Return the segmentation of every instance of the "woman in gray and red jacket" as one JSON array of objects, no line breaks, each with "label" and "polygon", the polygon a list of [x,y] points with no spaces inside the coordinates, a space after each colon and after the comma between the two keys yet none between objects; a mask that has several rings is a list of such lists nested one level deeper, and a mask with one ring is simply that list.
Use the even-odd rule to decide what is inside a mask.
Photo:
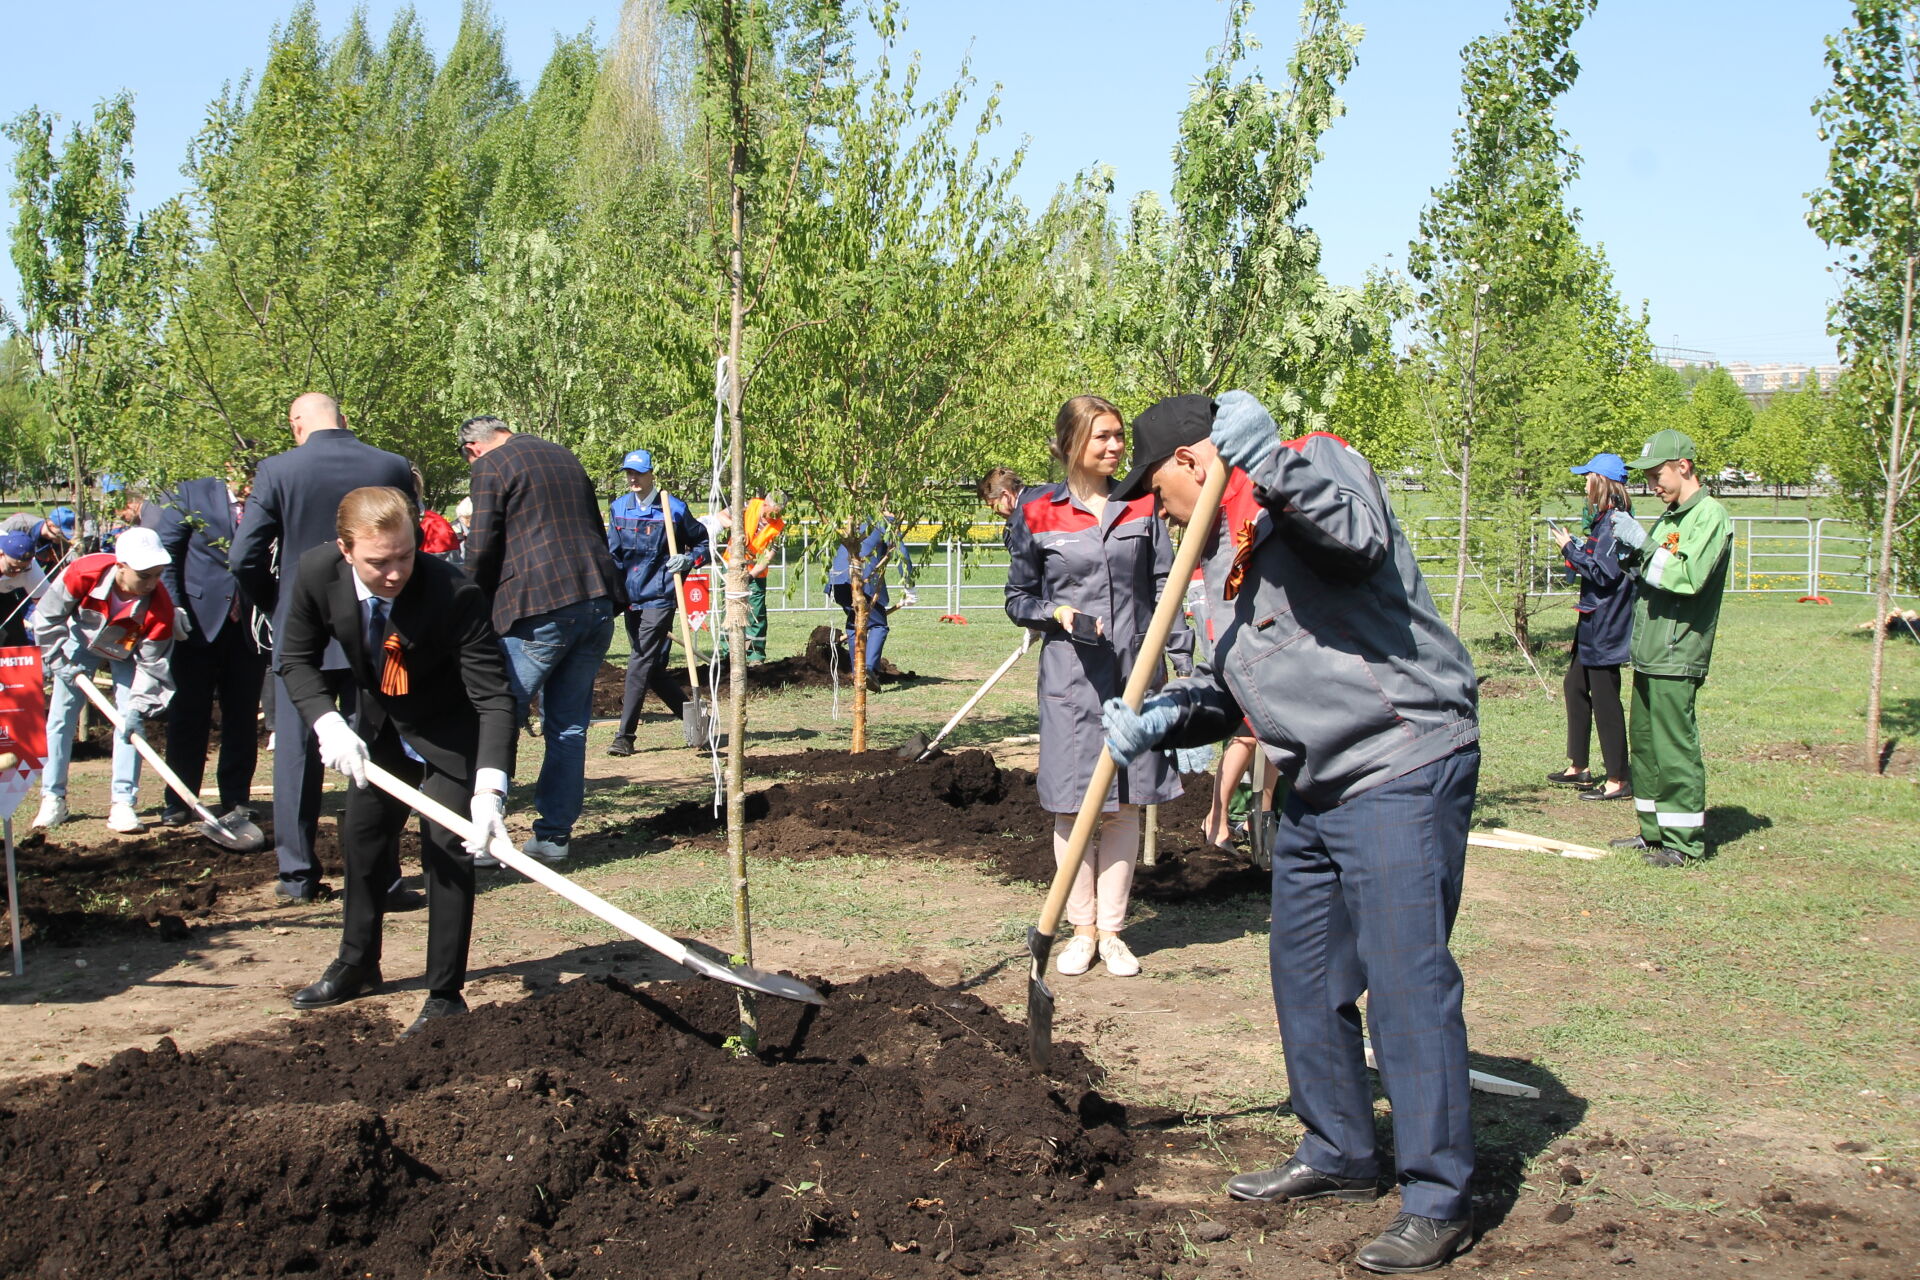
[{"label": "woman in gray and red jacket", "polygon": [[[1171,542],[1149,496],[1125,503],[1107,498],[1126,448],[1125,426],[1118,408],[1100,397],[1083,394],[1068,401],[1057,414],[1052,452],[1065,466],[1067,480],[1023,491],[1010,518],[1006,537],[1010,561],[1004,600],[1009,618],[1042,634],[1038,682],[1040,754],[1037,783],[1040,806],[1055,814],[1055,856],[1062,855],[1103,743],[1101,703],[1121,693],[1172,565]],[[1178,775],[1164,754],[1150,752],[1119,772],[1096,837],[1086,852],[1065,911],[1075,933],[1056,961],[1061,974],[1085,973],[1098,953],[1112,975],[1138,974],[1139,964],[1122,939],[1140,838],[1140,805],[1171,802],[1182,794]],[[1168,644],[1178,668],[1191,669],[1193,634],[1180,622]]]},{"label": "woman in gray and red jacket", "polygon": [[[71,683],[105,666],[112,672],[119,714],[127,728],[164,709],[174,690],[169,661],[174,641],[174,605],[161,579],[161,569],[171,561],[153,530],[135,527],[120,534],[114,552],[82,556],[49,582],[34,615],[34,634],[52,683],[47,726],[48,753],[41,779],[42,804],[32,826],[52,829],[68,819],[67,779],[83,695]],[[136,811],[140,769],[138,754],[124,733],[114,738],[109,828],[128,835],[145,829]]]}]

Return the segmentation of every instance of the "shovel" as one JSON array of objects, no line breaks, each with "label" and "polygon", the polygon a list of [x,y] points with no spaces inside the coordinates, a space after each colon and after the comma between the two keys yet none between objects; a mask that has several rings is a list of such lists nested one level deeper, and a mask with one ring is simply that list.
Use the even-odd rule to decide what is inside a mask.
[{"label": "shovel", "polygon": [[920,732],[912,736],[896,753],[899,757],[916,763],[929,757],[938,745],[951,731],[1016,663],[1031,646],[1032,634],[1031,630],[1023,630],[1023,638],[1020,645],[987,679],[981,686],[959,709],[930,741]]},{"label": "shovel", "polygon": [[[494,858],[653,949],[675,963],[701,976],[776,997],[824,1006],[824,998],[810,986],[791,977],[767,973],[747,965],[725,966],[693,951],[684,944],[627,913],[514,848],[511,841],[497,837],[486,851]],[[472,838],[473,824],[371,761],[365,766],[369,783],[465,840]]]},{"label": "shovel", "polygon": [[[1061,863],[1036,926],[1028,929],[1027,939],[1031,962],[1028,986],[1028,1047],[1030,1060],[1044,1072],[1051,1066],[1054,998],[1044,979],[1045,968],[1069,894],[1118,767],[1103,742]],[[1210,468],[1187,529],[1122,694],[1128,706],[1137,711],[1161,664],[1166,641],[1182,609],[1186,587],[1210,536],[1231,468],[1221,459]]]},{"label": "shovel", "polygon": [[[687,746],[703,748],[710,742],[711,721],[701,701],[701,680],[688,612],[683,575],[675,574],[674,579],[677,609],[682,632],[682,642],[686,652],[690,684],[689,695],[682,709],[683,729]],[[678,556],[676,532],[671,510],[669,495],[663,490],[660,495],[666,539],[670,555]]]},{"label": "shovel", "polygon": [[201,820],[196,829],[203,835],[226,849],[241,853],[253,853],[265,847],[266,837],[257,825],[243,817],[224,822],[213,814],[167,765],[139,731],[124,728],[116,708],[94,684],[87,674],[81,673],[72,677],[72,682],[89,700],[115,730],[129,739],[136,750],[151,766],[177,797],[181,798]]}]

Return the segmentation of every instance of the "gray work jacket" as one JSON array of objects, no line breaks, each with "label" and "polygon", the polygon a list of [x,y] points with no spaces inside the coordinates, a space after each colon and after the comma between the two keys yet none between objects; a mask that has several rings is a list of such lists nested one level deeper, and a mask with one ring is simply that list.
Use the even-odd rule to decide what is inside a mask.
[{"label": "gray work jacket", "polygon": [[[1477,742],[1477,681],[1465,648],[1439,615],[1376,476],[1364,459],[1336,436],[1318,432],[1276,446],[1251,472],[1233,475],[1203,568],[1215,634],[1213,657],[1191,677],[1171,682],[1164,691],[1182,705],[1179,723],[1163,745],[1197,745],[1220,740],[1236,730],[1243,715],[1304,802],[1324,809]],[[1236,598],[1226,600],[1225,589],[1235,558],[1233,514],[1252,529],[1252,548]]]},{"label": "gray work jacket", "polygon": [[[1007,616],[1043,636],[1037,685],[1041,744],[1037,783],[1041,808],[1054,813],[1077,813],[1104,742],[1100,705],[1123,691],[1171,566],[1171,542],[1150,497],[1127,503],[1109,500],[1098,519],[1060,483],[1025,489],[1005,532],[1010,561],[1005,596]],[[1120,774],[1104,806],[1166,803],[1182,795],[1178,776],[1162,752],[1148,752]],[[1102,620],[1105,635],[1095,640],[1073,640],[1052,616],[1062,604]],[[1168,649],[1178,669],[1190,669],[1193,634],[1181,620],[1169,638]]]}]

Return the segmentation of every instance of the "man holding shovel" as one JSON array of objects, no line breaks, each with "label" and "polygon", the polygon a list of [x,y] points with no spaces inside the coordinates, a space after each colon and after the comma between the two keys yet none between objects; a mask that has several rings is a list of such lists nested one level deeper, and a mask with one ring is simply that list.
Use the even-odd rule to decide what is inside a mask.
[{"label": "man holding shovel", "polygon": [[1197,395],[1161,401],[1135,421],[1132,469],[1113,492],[1122,501],[1152,491],[1170,523],[1185,525],[1211,469],[1233,467],[1215,527],[1187,532],[1207,539],[1203,572],[1217,637],[1209,663],[1130,710],[1117,698],[1104,708],[1109,751],[1123,764],[1160,745],[1191,746],[1220,740],[1246,720],[1292,785],[1273,834],[1272,980],[1294,1110],[1308,1132],[1282,1167],[1236,1176],[1226,1186],[1235,1198],[1260,1201],[1376,1199],[1379,1169],[1358,1002],[1363,991],[1381,1078],[1392,1107],[1401,1213],[1354,1260],[1369,1271],[1404,1274],[1439,1267],[1468,1241],[1473,1158],[1461,974],[1449,951],[1479,765],[1476,683],[1469,657],[1439,616],[1374,471],[1349,445],[1324,431],[1283,442],[1264,407],[1237,390],[1214,403]]},{"label": "man holding shovel", "polygon": [[[621,462],[629,490],[611,503],[607,541],[615,563],[622,573],[629,603],[624,615],[630,647],[620,721],[608,754],[620,758],[634,754],[634,737],[645,695],[650,688],[678,719],[686,699],[669,673],[670,641],[677,609],[676,579],[708,562],[708,534],[704,524],[692,516],[684,501],[660,491],[654,481],[653,460],[648,449],[634,449]],[[670,522],[675,538],[666,535]]]},{"label": "man holding shovel", "polygon": [[[515,746],[515,703],[485,594],[457,569],[432,556],[417,555],[414,511],[407,495],[395,487],[354,489],[339,505],[336,543],[315,548],[301,556],[279,646],[278,672],[302,718],[313,726],[323,762],[352,779],[341,831],[346,887],[341,951],[319,979],[292,997],[296,1009],[324,1008],[380,988],[381,925],[409,807],[380,790],[367,787],[370,760],[452,809],[464,807],[473,820],[474,842],[466,846],[439,823],[428,823],[421,853],[428,895],[427,999],[408,1036],[432,1019],[466,1012],[463,987],[471,933],[475,879],[471,855],[505,834],[502,817]],[[359,696],[358,733],[337,710],[322,664],[330,642],[344,648]]]}]

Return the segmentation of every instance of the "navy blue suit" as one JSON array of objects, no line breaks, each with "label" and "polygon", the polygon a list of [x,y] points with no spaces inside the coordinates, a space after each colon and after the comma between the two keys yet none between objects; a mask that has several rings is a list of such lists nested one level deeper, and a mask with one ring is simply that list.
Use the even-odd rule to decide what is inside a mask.
[{"label": "navy blue suit", "polygon": [[[300,558],[309,549],[335,541],[337,510],[346,493],[364,486],[389,486],[412,493],[411,466],[405,458],[368,446],[344,428],[311,432],[304,444],[262,461],[230,556],[233,574],[256,605],[271,615],[276,639],[276,659]],[[275,681],[274,829],[281,881],[295,885],[318,880],[321,871],[313,851],[323,776],[316,740],[280,678]],[[354,687],[345,654],[337,642],[330,642],[319,665],[344,698],[351,698]],[[272,565],[277,547],[278,573]]]},{"label": "navy blue suit", "polygon": [[[214,705],[219,704],[222,732],[217,778],[221,811],[247,804],[258,753],[256,722],[267,658],[252,634],[250,603],[229,568],[229,552],[237,529],[226,480],[214,477],[183,482],[175,492],[145,506],[142,518],[154,528],[171,559],[161,570],[164,586],[189,625],[179,629],[170,661],[177,690],[167,709],[167,764],[196,794],[203,779]],[[188,807],[183,799],[169,795],[166,810],[183,814]]]}]

